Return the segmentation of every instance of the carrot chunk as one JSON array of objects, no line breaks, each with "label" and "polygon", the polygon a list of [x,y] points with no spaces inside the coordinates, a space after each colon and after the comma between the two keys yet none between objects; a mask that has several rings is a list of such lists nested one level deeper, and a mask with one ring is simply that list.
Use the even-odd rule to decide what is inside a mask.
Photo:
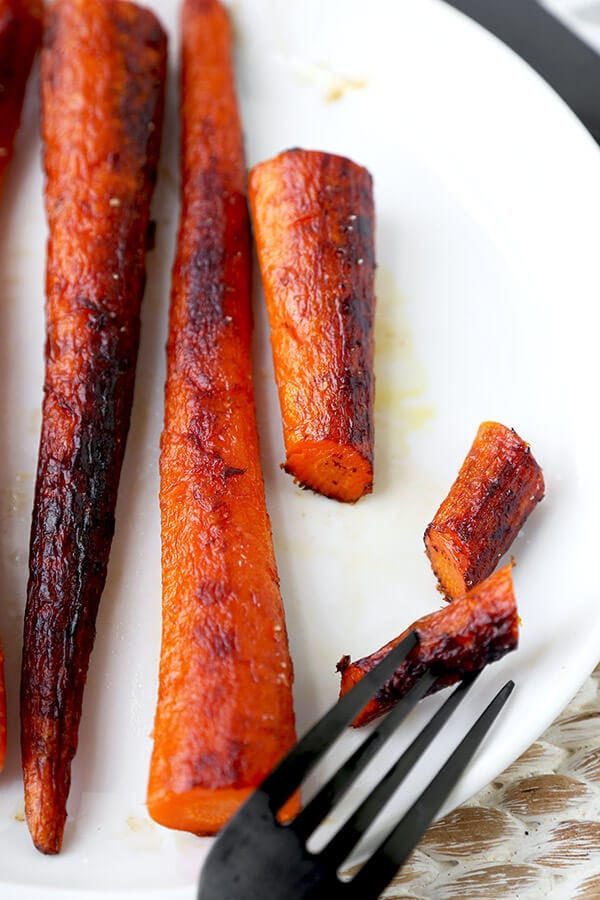
[{"label": "carrot chunk", "polygon": [[[35,53],[41,41],[42,25],[42,0],[0,0],[0,190],[13,152],[14,139],[19,126],[26,85]],[[0,642],[0,773],[4,766],[7,742],[6,719],[6,699],[3,650]]]},{"label": "carrot chunk", "polygon": [[499,570],[453,603],[418,620],[399,636],[371,655],[353,662],[345,655],[336,666],[341,674],[340,696],[344,695],[396,645],[412,631],[417,631],[419,643],[386,684],[367,705],[353,723],[354,727],[366,724],[389,709],[408,692],[428,666],[434,666],[439,675],[430,693],[456,682],[515,649],[518,643],[518,617],[510,564]]},{"label": "carrot chunk", "polygon": [[441,589],[451,599],[461,596],[493,571],[502,555],[507,551],[533,509],[543,498],[545,489],[542,471],[532,454],[529,445],[518,436],[515,431],[495,422],[484,422],[480,426],[472,446],[447,497],[442,503],[426,530],[424,538],[427,553]]},{"label": "carrot chunk", "polygon": [[144,285],[150,198],[155,180],[161,131],[166,57],[166,37],[154,15],[125,0],[58,0],[48,7],[41,66],[47,214],[49,230],[46,284],[47,343],[42,423],[32,523],[21,685],[21,740],[27,822],[36,847],[44,853],[58,853],[62,841],[72,760],[76,751],[83,693],[113,533],[116,496],[130,418],[139,335],[139,314]]},{"label": "carrot chunk", "polygon": [[0,188],[4,177],[4,173],[13,154],[14,138],[19,126],[26,85],[34,57],[41,41],[43,9],[41,0],[0,0]]},{"label": "carrot chunk", "polygon": [[165,420],[161,441],[160,494],[162,533],[163,622],[158,698],[147,797],[149,815],[163,825],[202,834],[215,834],[295,741],[291,662],[261,470],[251,373],[251,257],[243,143],[232,68],[230,22],[218,0],[185,0],[182,12],[182,209],[172,285],[167,361]]},{"label": "carrot chunk", "polygon": [[258,165],[250,172],[249,193],[255,236],[270,325],[271,342],[282,417],[286,457],[284,468],[302,485],[339,501],[354,502],[373,489],[373,408],[374,392],[373,359],[374,280],[374,213],[371,177],[367,170],[345,158],[322,152],[294,149]]}]

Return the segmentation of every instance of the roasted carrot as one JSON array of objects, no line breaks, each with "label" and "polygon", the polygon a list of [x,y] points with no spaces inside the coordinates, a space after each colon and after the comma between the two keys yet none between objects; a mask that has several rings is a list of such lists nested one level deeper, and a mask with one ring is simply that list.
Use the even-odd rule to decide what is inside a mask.
[{"label": "roasted carrot", "polygon": [[19,126],[26,85],[33,60],[41,40],[43,9],[41,0],[0,0],[0,188],[8,164],[12,156],[15,135]]},{"label": "roasted carrot", "polygon": [[58,853],[62,840],[72,759],[76,750],[83,692],[113,532],[116,495],[129,424],[139,336],[139,314],[145,279],[144,263],[149,227],[149,205],[156,174],[162,120],[167,38],[154,15],[125,0],[57,0],[48,9],[41,66],[47,212],[49,231],[46,283],[47,342],[42,425],[32,521],[29,578],[25,618],[21,692],[22,754],[27,822],[35,845],[44,853]]},{"label": "roasted carrot", "polygon": [[161,440],[160,497],[162,532],[163,625],[158,697],[147,801],[150,816],[165,826],[210,835],[221,827],[295,740],[291,663],[260,464],[251,372],[250,239],[246,198],[244,152],[232,69],[230,23],[218,0],[185,0],[182,12],[182,212],[173,274],[167,361],[165,424]]},{"label": "roasted carrot", "polygon": [[495,422],[484,422],[480,426],[472,446],[449,493],[426,530],[424,538],[427,553],[441,589],[451,599],[461,596],[493,571],[502,555],[507,551],[533,509],[544,496],[544,481],[542,472],[529,447],[512,429]]},{"label": "roasted carrot", "polygon": [[512,581],[510,564],[499,570],[462,597],[450,604],[418,620],[399,636],[371,655],[353,662],[345,655],[336,666],[341,674],[341,697],[345,694],[397,644],[412,631],[417,631],[419,643],[382,689],[375,696],[355,720],[354,726],[364,725],[389,709],[406,694],[428,666],[434,666],[439,676],[430,693],[461,680],[467,675],[478,671],[517,647],[518,639],[518,616]]},{"label": "roasted carrot", "polygon": [[[26,85],[35,53],[41,41],[42,25],[42,0],[0,0],[0,186],[1,190],[7,167],[13,154],[14,139],[19,126]],[[0,642],[0,772],[3,768],[6,752],[6,700],[3,651]]]},{"label": "roasted carrot", "polygon": [[338,155],[295,149],[255,166],[250,175],[249,192],[254,230],[271,331],[271,342],[282,417],[286,457],[284,468],[299,483],[336,500],[353,502],[373,489],[373,425],[374,216],[372,180],[367,170]]}]

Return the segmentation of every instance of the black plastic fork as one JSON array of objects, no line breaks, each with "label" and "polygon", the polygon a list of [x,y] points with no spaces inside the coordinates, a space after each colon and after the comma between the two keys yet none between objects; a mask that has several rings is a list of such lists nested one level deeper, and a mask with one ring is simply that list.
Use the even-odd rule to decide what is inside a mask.
[{"label": "black plastic fork", "polygon": [[361,837],[467,693],[477,675],[462,681],[398,760],[324,848],[316,854],[307,850],[306,841],[414,706],[429,691],[438,676],[428,670],[398,704],[291,822],[281,825],[276,816],[323,755],[418,643],[418,636],[412,632],[325,715],[288,754],[244,804],[216,840],[204,864],[197,900],[374,900],[379,897],[419,841],[474,754],[514,687],[512,680],[502,687],[415,803],[351,880],[342,882],[337,872]]}]

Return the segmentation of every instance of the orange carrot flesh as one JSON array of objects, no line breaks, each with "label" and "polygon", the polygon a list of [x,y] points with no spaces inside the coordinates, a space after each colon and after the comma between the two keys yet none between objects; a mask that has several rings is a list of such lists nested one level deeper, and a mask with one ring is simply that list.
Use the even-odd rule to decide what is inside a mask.
[{"label": "orange carrot flesh", "polygon": [[441,588],[450,599],[460,596],[490,574],[503,554],[507,551],[530,514],[544,495],[544,481],[542,472],[529,447],[513,430],[495,422],[483,422],[479,428],[476,437],[455,481],[425,533],[426,551]]},{"label": "orange carrot flesh", "polygon": [[166,37],[154,15],[125,0],[57,0],[48,8],[41,64],[43,132],[45,151],[46,203],[49,231],[46,283],[47,342],[42,424],[32,522],[21,684],[21,749],[27,822],[36,847],[44,853],[58,853],[62,844],[72,760],[76,752],[83,694],[113,532],[117,490],[129,424],[139,337],[139,314],[145,279],[144,267],[150,203],[158,163],[166,62]]},{"label": "orange carrot flesh", "polygon": [[161,441],[160,492],[162,535],[163,617],[159,688],[147,797],[148,812],[159,824],[200,834],[214,834],[295,741],[291,663],[260,464],[251,370],[250,242],[242,135],[232,70],[230,21],[218,0],[185,0],[182,13],[182,210],[172,288],[167,361],[165,420]]},{"label": "orange carrot flesh", "polygon": [[361,712],[354,722],[354,726],[364,725],[388,710],[407,693],[427,667],[432,666],[440,674],[430,693],[456,682],[515,649],[518,643],[518,616],[510,563],[452,603],[416,621],[399,636],[371,655],[353,662],[346,656],[337,664],[341,675],[340,697],[345,694],[395,646],[412,631],[417,631],[419,643],[390,679]]},{"label": "orange carrot flesh", "polygon": [[[19,126],[27,81],[35,54],[41,41],[42,25],[42,0],[0,0],[0,191],[12,155],[15,136]],[[7,742],[6,722],[7,718],[3,650],[0,642],[0,772],[4,766]]]},{"label": "orange carrot flesh", "polygon": [[372,180],[367,170],[344,158],[317,151],[291,150],[256,166],[250,173],[249,192],[254,230],[269,319],[274,366],[280,400],[286,456],[285,469],[302,485],[340,501],[353,502],[373,489],[373,420],[374,216]]},{"label": "orange carrot flesh", "polygon": [[26,85],[33,59],[41,41],[43,8],[41,0],[0,0],[0,187],[1,187],[5,171],[12,156],[15,135],[19,126]]}]

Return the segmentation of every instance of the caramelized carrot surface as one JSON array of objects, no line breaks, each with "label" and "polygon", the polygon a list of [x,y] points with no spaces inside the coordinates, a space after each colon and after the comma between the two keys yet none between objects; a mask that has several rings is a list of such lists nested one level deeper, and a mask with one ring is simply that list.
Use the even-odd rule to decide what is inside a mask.
[{"label": "caramelized carrot surface", "polygon": [[[0,0],[0,191],[12,155],[15,135],[19,126],[26,85],[35,53],[41,41],[42,25],[42,0]],[[0,642],[0,772],[5,763],[7,733],[6,728],[6,696],[4,676],[4,658]]]},{"label": "caramelized carrot surface", "polygon": [[15,135],[19,126],[26,85],[33,60],[41,40],[43,8],[41,0],[0,0],[0,189],[9,162],[12,156]]},{"label": "caramelized carrot surface", "polygon": [[427,553],[441,588],[450,600],[460,596],[484,579],[493,571],[502,555],[507,551],[535,506],[543,499],[545,487],[542,471],[532,454],[529,445],[518,436],[514,430],[495,422],[484,422],[480,426],[472,446],[449,493],[426,530],[424,538]]},{"label": "caramelized carrot surface", "polygon": [[430,693],[456,682],[515,649],[518,643],[518,616],[512,581],[511,565],[507,565],[451,604],[418,620],[396,638],[371,655],[353,662],[345,655],[336,666],[341,674],[341,697],[368,672],[397,644],[412,631],[417,631],[419,643],[387,683],[368,704],[354,722],[354,726],[364,725],[391,708],[401,697],[405,695],[428,666],[435,666],[439,676]]},{"label": "caramelized carrot surface", "polygon": [[147,800],[149,813],[160,824],[201,834],[214,834],[295,741],[291,663],[260,464],[251,372],[250,239],[246,199],[244,152],[231,61],[231,31],[227,15],[217,0],[185,0],[182,16],[182,211],[173,276],[168,346],[165,421],[161,444],[160,495],[162,530],[163,619],[159,688]]},{"label": "caramelized carrot surface", "polygon": [[47,342],[42,424],[31,533],[30,570],[25,618],[21,694],[22,751],[26,817],[34,843],[44,853],[58,853],[62,840],[72,759],[76,751],[83,692],[113,532],[116,495],[130,417],[139,334],[139,314],[145,279],[144,264],[149,223],[149,205],[156,173],[162,116],[166,52],[165,34],[153,14],[122,0],[57,0],[48,9],[42,58],[42,102],[46,181],[46,208],[49,230],[46,284]]},{"label": "caramelized carrot surface", "polygon": [[250,173],[249,191],[255,236],[270,325],[272,352],[281,408],[286,455],[285,468],[298,483],[337,500],[353,502],[373,489],[373,422],[374,221],[372,180],[367,170],[345,158],[322,152],[294,149],[256,166]]}]

